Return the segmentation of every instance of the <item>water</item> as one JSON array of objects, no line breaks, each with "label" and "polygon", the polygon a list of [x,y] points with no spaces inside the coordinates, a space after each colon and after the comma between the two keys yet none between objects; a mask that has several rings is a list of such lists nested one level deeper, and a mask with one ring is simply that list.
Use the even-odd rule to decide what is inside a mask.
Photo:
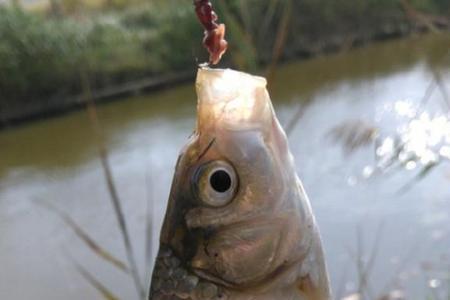
[{"label": "water", "polygon": [[[446,287],[443,269],[450,270],[450,168],[445,161],[406,191],[399,191],[421,171],[419,167],[409,171],[400,169],[366,178],[374,161],[374,146],[367,146],[348,156],[329,136],[330,130],[345,121],[360,119],[380,128],[381,137],[395,136],[396,129],[408,124],[409,120],[403,111],[417,108],[433,77],[431,70],[435,69],[442,75],[444,83],[450,90],[449,37],[427,36],[376,44],[349,52],[286,65],[280,68],[271,90],[274,104],[281,122],[285,124],[306,99],[310,100],[290,137],[291,149],[296,159],[299,174],[310,197],[323,237],[334,292],[338,295],[349,295],[357,289],[357,262],[373,262],[369,274],[370,294],[374,297],[389,289],[405,289],[409,299],[422,299],[430,293],[442,293]],[[67,212],[102,245],[119,257],[126,258],[106,188],[96,149],[95,139],[85,112],[81,111],[0,132],[0,299],[104,299],[77,272],[73,261],[79,262],[122,299],[134,299],[135,293],[131,279],[95,256],[57,216],[35,203],[47,200]],[[153,205],[153,254],[156,250],[159,229],[164,212],[177,153],[193,129],[195,122],[195,99],[193,83],[151,95],[138,97],[100,106],[99,112],[114,175],[132,236],[132,240],[142,276],[150,271],[151,263],[145,261],[145,231],[148,200]],[[447,111],[441,93],[436,88],[424,108],[431,118]]]}]

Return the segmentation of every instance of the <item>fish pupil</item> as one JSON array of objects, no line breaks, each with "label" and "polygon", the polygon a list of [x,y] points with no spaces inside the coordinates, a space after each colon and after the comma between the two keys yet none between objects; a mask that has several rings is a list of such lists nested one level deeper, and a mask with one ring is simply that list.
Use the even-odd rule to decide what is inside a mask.
[{"label": "fish pupil", "polygon": [[231,186],[232,182],[232,180],[230,176],[226,171],[222,170],[216,170],[210,177],[210,184],[211,186],[216,192],[223,193],[229,190]]}]

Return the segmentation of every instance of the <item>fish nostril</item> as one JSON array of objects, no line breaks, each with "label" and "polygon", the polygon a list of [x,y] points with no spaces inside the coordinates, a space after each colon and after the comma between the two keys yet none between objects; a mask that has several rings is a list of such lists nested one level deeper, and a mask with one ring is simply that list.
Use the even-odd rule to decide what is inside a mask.
[{"label": "fish nostril", "polygon": [[211,175],[210,180],[210,184],[211,186],[216,192],[223,193],[229,190],[232,184],[232,180],[229,174],[224,170],[217,170]]}]

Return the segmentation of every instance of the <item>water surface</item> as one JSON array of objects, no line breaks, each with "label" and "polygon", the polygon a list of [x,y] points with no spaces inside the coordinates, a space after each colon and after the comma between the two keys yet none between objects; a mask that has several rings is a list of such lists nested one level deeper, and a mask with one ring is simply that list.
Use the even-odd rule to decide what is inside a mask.
[{"label": "water surface", "polygon": [[[395,136],[398,129],[407,125],[411,117],[405,110],[418,108],[436,69],[442,76],[444,82],[450,90],[449,37],[428,36],[381,43],[348,52],[280,66],[275,82],[270,88],[276,111],[282,123],[286,124],[301,104],[306,103],[303,115],[290,136],[291,149],[295,157],[299,174],[310,197],[323,237],[333,288],[336,294],[349,295],[357,289],[357,261],[369,262],[372,252],[376,253],[369,278],[370,290],[373,297],[388,289],[397,288],[406,289],[408,299],[423,299],[430,291],[429,285],[438,287],[435,292],[443,292],[445,285],[443,278],[446,274],[433,268],[445,268],[450,262],[450,168],[445,161],[406,191],[398,192],[420,172],[420,166],[365,178],[374,162],[374,146],[367,146],[348,156],[329,136],[330,130],[345,121],[359,119],[379,128],[382,136]],[[125,255],[97,155],[95,138],[85,111],[81,111],[0,132],[0,299],[22,300],[29,299],[103,299],[80,275],[73,264],[73,259],[85,267],[122,299],[134,299],[135,292],[130,278],[96,257],[57,216],[37,205],[37,201],[48,201],[67,212],[100,243],[123,259]],[[151,263],[144,260],[147,201],[153,206],[153,246],[156,251],[159,230],[167,199],[177,154],[195,125],[195,96],[193,83],[147,96],[141,96],[100,106],[99,112],[114,175],[130,229],[142,276],[151,270]],[[423,110],[431,118],[445,115],[448,109],[439,90],[435,89]]]}]

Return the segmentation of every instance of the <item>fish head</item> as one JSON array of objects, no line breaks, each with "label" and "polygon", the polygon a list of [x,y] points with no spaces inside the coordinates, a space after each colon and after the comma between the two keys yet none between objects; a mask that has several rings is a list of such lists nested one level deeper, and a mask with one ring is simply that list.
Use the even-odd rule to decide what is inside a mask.
[{"label": "fish head", "polygon": [[[275,115],[266,86],[266,79],[235,71],[200,68],[197,78],[198,114],[196,130],[181,152],[177,163],[167,210],[160,238],[160,251],[167,252],[166,257],[176,257],[180,266],[189,273],[193,282],[202,281],[218,293],[216,299],[229,295],[236,293],[265,293],[273,289],[281,290],[287,286],[295,286],[306,269],[302,266],[313,246],[316,236],[314,220],[308,201],[296,174],[292,156],[289,151],[286,136]],[[193,299],[204,299],[199,296],[193,297],[193,287],[188,294],[172,292]],[[159,267],[167,269],[167,264]]]}]

